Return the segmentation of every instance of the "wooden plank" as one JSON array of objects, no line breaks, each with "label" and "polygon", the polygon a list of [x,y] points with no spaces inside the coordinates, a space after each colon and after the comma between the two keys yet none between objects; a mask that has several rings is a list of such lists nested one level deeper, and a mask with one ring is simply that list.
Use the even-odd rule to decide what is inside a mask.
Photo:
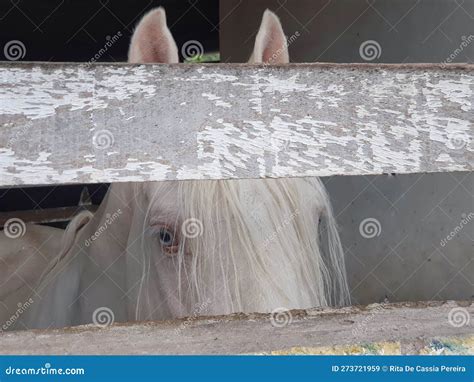
[{"label": "wooden plank", "polygon": [[41,209],[29,210],[14,211],[0,212],[0,228],[2,228],[9,219],[20,219],[23,223],[38,224],[65,222],[69,221],[82,210],[87,210],[94,212],[97,210],[98,206],[92,205],[84,206],[61,207]]},{"label": "wooden plank", "polygon": [[473,129],[474,65],[386,65],[296,64],[284,66],[214,65],[152,65],[102,64],[1,63],[0,71],[0,186],[186,179],[215,179],[463,171],[472,171],[474,164]]},{"label": "wooden plank", "polygon": [[474,306],[472,302],[431,302],[384,304],[374,304],[364,307],[351,307],[340,309],[315,309],[280,312],[278,316],[266,314],[236,314],[228,316],[191,318],[181,320],[123,324],[115,324],[102,328],[92,325],[56,330],[38,330],[0,333],[0,354],[231,354],[254,353],[290,354],[305,353],[365,353],[384,351],[396,354],[442,353],[445,345],[444,353],[474,354],[474,335],[470,318],[474,313]]}]

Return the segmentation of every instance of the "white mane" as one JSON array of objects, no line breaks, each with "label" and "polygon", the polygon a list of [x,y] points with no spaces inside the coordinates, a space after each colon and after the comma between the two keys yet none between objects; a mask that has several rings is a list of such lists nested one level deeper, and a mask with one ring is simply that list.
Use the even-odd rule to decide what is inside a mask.
[{"label": "white mane", "polygon": [[[193,315],[205,304],[204,314],[226,314],[236,312],[269,312],[279,307],[298,308],[348,304],[349,298],[342,250],[328,198],[320,179],[286,179],[192,181],[112,185],[105,200],[92,220],[80,228],[90,217],[88,213],[82,213],[73,220],[65,234],[64,250],[50,268],[37,289],[43,299],[28,312],[31,319],[28,325],[34,327],[63,326],[90,322],[95,310],[105,306],[114,311],[116,321],[164,319]],[[164,221],[180,238],[178,252],[171,256],[165,253],[152,226],[154,221]],[[120,211],[115,220],[108,224],[115,211]],[[189,230],[187,238],[182,230]],[[321,251],[325,242],[327,251]]]},{"label": "white mane", "polygon": [[[199,235],[191,238],[181,235],[179,250],[173,259],[177,276],[176,291],[173,300],[178,301],[185,314],[191,314],[194,306],[198,306],[205,301],[211,301],[210,312],[214,314],[237,312],[268,312],[278,307],[297,308],[347,304],[349,295],[346,281],[343,255],[328,197],[321,182],[317,178],[307,179],[196,181],[180,182],[176,188],[171,188],[176,198],[176,209],[173,221],[175,232],[185,229],[186,221],[194,221]],[[137,298],[136,319],[150,318],[158,302],[152,297],[158,295],[160,286],[155,280],[161,277],[160,270],[151,266],[160,250],[158,242],[147,227],[142,227],[140,257],[142,269],[139,292]],[[143,222],[149,222],[151,217],[156,214],[153,199],[147,209]],[[164,190],[169,191],[169,187],[156,184],[154,188],[154,200],[159,199]],[[320,233],[325,234],[328,249],[325,256],[321,249]],[[321,230],[319,226],[319,216],[326,226]]]}]

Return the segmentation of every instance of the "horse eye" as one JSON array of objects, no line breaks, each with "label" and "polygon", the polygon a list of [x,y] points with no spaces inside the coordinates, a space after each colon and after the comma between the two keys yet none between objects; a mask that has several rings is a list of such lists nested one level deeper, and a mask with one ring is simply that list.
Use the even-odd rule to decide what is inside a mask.
[{"label": "horse eye", "polygon": [[164,228],[161,228],[159,232],[159,237],[161,244],[166,246],[171,245],[172,245],[173,241],[173,236],[171,232]]},{"label": "horse eye", "polygon": [[175,236],[174,232],[165,227],[161,227],[159,230],[158,235],[160,243],[163,249],[166,254],[173,254],[177,253],[179,248],[179,244],[177,239]]}]

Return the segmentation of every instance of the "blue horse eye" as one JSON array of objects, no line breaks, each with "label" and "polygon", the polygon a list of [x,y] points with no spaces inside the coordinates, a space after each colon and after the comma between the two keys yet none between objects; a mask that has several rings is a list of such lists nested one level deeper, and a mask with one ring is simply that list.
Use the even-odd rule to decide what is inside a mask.
[{"label": "blue horse eye", "polygon": [[159,238],[162,245],[169,246],[173,244],[174,238],[172,233],[166,229],[165,228],[161,228],[159,232]]}]

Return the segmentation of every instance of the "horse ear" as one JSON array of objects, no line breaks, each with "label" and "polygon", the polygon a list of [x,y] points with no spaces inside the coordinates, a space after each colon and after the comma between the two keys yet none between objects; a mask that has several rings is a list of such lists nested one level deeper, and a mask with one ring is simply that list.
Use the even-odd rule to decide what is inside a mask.
[{"label": "horse ear", "polygon": [[267,9],[264,13],[259,31],[256,37],[254,49],[250,62],[257,63],[284,64],[289,62],[289,55],[286,37],[279,19],[273,12]]},{"label": "horse ear", "polygon": [[132,37],[127,60],[131,63],[175,63],[179,62],[178,51],[176,44],[166,23],[166,14],[164,8],[160,7],[151,11],[144,16],[138,24],[134,32]]}]

